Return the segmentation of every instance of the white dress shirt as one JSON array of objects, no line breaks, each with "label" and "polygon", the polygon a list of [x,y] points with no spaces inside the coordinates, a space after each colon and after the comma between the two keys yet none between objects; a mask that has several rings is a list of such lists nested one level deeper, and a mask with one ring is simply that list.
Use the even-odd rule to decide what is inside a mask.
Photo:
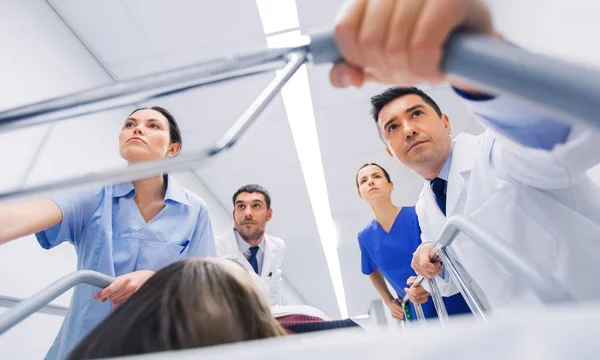
[{"label": "white dress shirt", "polygon": [[[250,246],[239,234],[236,229],[235,235],[239,250],[244,256],[248,261],[251,255]],[[264,250],[265,246],[264,235],[263,238],[258,245],[259,249],[256,255],[258,267],[258,275],[261,275],[264,256]]]}]

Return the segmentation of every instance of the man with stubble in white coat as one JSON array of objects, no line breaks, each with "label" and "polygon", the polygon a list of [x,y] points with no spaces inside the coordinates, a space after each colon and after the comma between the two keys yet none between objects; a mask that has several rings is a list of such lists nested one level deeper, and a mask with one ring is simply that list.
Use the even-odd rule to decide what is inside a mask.
[{"label": "man with stubble in white coat", "polygon": [[234,209],[232,213],[235,226],[215,237],[217,255],[230,258],[238,262],[250,271],[260,277],[262,287],[271,306],[281,304],[280,284],[282,280],[282,273],[280,268],[285,252],[285,244],[282,239],[266,234],[266,223],[271,220],[273,214],[270,195],[264,187],[254,184],[243,186],[234,193],[233,198]]},{"label": "man with stubble in white coat", "polygon": [[[446,39],[456,28],[498,38],[488,10],[482,1],[472,0],[418,1],[384,1],[356,0],[348,2],[336,25],[335,38],[346,61],[335,65],[330,74],[333,85],[339,87],[360,86],[367,80],[397,84],[437,83],[446,80],[453,85],[457,93],[472,109],[487,130],[481,135],[460,134],[453,141],[450,137],[452,120],[427,95],[413,88],[394,88],[372,98],[373,116],[388,153],[424,178],[424,185],[416,206],[424,243],[415,252],[412,265],[416,272],[428,278],[444,274],[442,265],[436,257],[434,244],[448,218],[458,214],[466,215],[494,233],[530,261],[531,265],[552,275],[580,301],[600,301],[600,286],[596,286],[600,267],[600,190],[585,173],[600,161],[600,133],[586,125],[562,123],[557,117],[506,96],[486,94],[486,90],[443,74],[440,65]],[[485,295],[485,299],[494,310],[513,305],[535,304],[539,301],[525,285],[492,260],[473,241],[460,234],[450,248]],[[457,289],[447,285],[443,291],[448,295]]]}]

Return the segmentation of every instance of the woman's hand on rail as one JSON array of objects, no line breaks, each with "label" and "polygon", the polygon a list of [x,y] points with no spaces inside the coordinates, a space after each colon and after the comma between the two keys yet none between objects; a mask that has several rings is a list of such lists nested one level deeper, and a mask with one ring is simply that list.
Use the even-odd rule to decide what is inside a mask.
[{"label": "woman's hand on rail", "polygon": [[390,310],[393,318],[399,320],[404,320],[404,312],[397,298],[392,300],[386,303]]},{"label": "woman's hand on rail", "polygon": [[95,300],[100,300],[101,302],[112,301],[113,308],[116,308],[122,304],[150,278],[156,272],[149,270],[140,270],[128,274],[122,275],[116,278],[115,281],[92,297]]},{"label": "woman's hand on rail", "polygon": [[413,257],[411,265],[417,274],[421,275],[426,278],[429,279],[440,274],[442,270],[442,265],[436,252],[434,243],[422,243],[417,249],[413,255]]},{"label": "woman's hand on rail", "polygon": [[424,83],[438,83],[445,80],[440,68],[444,44],[451,33],[458,28],[483,34],[495,35],[489,11],[482,1],[476,0],[353,0],[347,1],[335,26],[334,35],[345,61],[335,65],[330,72],[331,83],[337,87],[362,86],[364,82],[369,81],[400,85]]},{"label": "woman's hand on rail", "polygon": [[416,278],[415,276],[411,276],[407,281],[407,285],[410,287],[404,289],[409,298],[412,303],[416,305],[426,303],[429,297],[429,293],[425,290],[421,284],[416,285],[413,287],[414,282]]}]

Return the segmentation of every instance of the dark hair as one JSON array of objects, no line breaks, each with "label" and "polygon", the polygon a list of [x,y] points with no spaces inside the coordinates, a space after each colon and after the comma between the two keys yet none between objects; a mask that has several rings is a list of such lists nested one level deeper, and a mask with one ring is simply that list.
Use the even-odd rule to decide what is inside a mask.
[{"label": "dark hair", "polygon": [[234,193],[233,198],[233,202],[234,206],[239,194],[245,192],[251,193],[255,193],[257,192],[263,194],[267,207],[267,209],[270,209],[271,205],[271,199],[269,193],[266,188],[262,187],[261,185],[255,184],[249,184],[241,187]]},{"label": "dark hair", "polygon": [[153,106],[151,107],[147,107],[139,108],[133,111],[129,116],[133,115],[135,112],[148,109],[156,111],[160,113],[168,120],[170,132],[170,139],[171,143],[176,143],[182,145],[182,139],[181,132],[179,128],[178,124],[174,116],[167,110],[161,107],[157,106]]},{"label": "dark hair", "polygon": [[372,107],[371,113],[376,123],[378,123],[378,118],[379,114],[384,107],[391,102],[401,97],[412,94],[421,97],[422,100],[433,108],[439,117],[443,116],[441,110],[435,101],[421,90],[415,87],[393,87],[388,89],[381,93],[370,98]]},{"label": "dark hair", "polygon": [[[265,299],[253,283],[249,273],[239,264],[231,260],[223,258],[192,258],[173,263],[160,270],[145,282],[143,286],[85,337],[70,354],[69,360],[104,358],[199,347],[279,336],[286,334],[271,314]],[[247,276],[247,283],[243,280]]]},{"label": "dark hair", "polygon": [[360,167],[357,171],[355,179],[356,183],[357,189],[359,188],[358,177],[359,171],[368,166],[376,166],[380,168],[384,174],[385,177],[390,184],[392,182],[389,174],[384,168],[379,165],[375,163],[366,163]]}]

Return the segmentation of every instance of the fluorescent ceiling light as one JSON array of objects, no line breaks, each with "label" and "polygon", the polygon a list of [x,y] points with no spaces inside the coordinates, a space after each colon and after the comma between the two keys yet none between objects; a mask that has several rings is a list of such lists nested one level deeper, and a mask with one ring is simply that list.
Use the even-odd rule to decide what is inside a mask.
[{"label": "fluorescent ceiling light", "polygon": [[[338,240],[338,233],[331,215],[329,200],[317,132],[306,66],[302,66],[282,89],[282,97],[304,178],[320,238],[323,248],[340,312],[342,318],[348,318],[347,306],[337,248]],[[256,0],[263,25],[266,34],[287,29],[299,28],[295,0]],[[296,45],[304,40],[300,32],[297,30],[266,37],[269,47],[282,47]],[[289,22],[280,21],[285,17]],[[272,5],[273,9],[266,9]]]}]

